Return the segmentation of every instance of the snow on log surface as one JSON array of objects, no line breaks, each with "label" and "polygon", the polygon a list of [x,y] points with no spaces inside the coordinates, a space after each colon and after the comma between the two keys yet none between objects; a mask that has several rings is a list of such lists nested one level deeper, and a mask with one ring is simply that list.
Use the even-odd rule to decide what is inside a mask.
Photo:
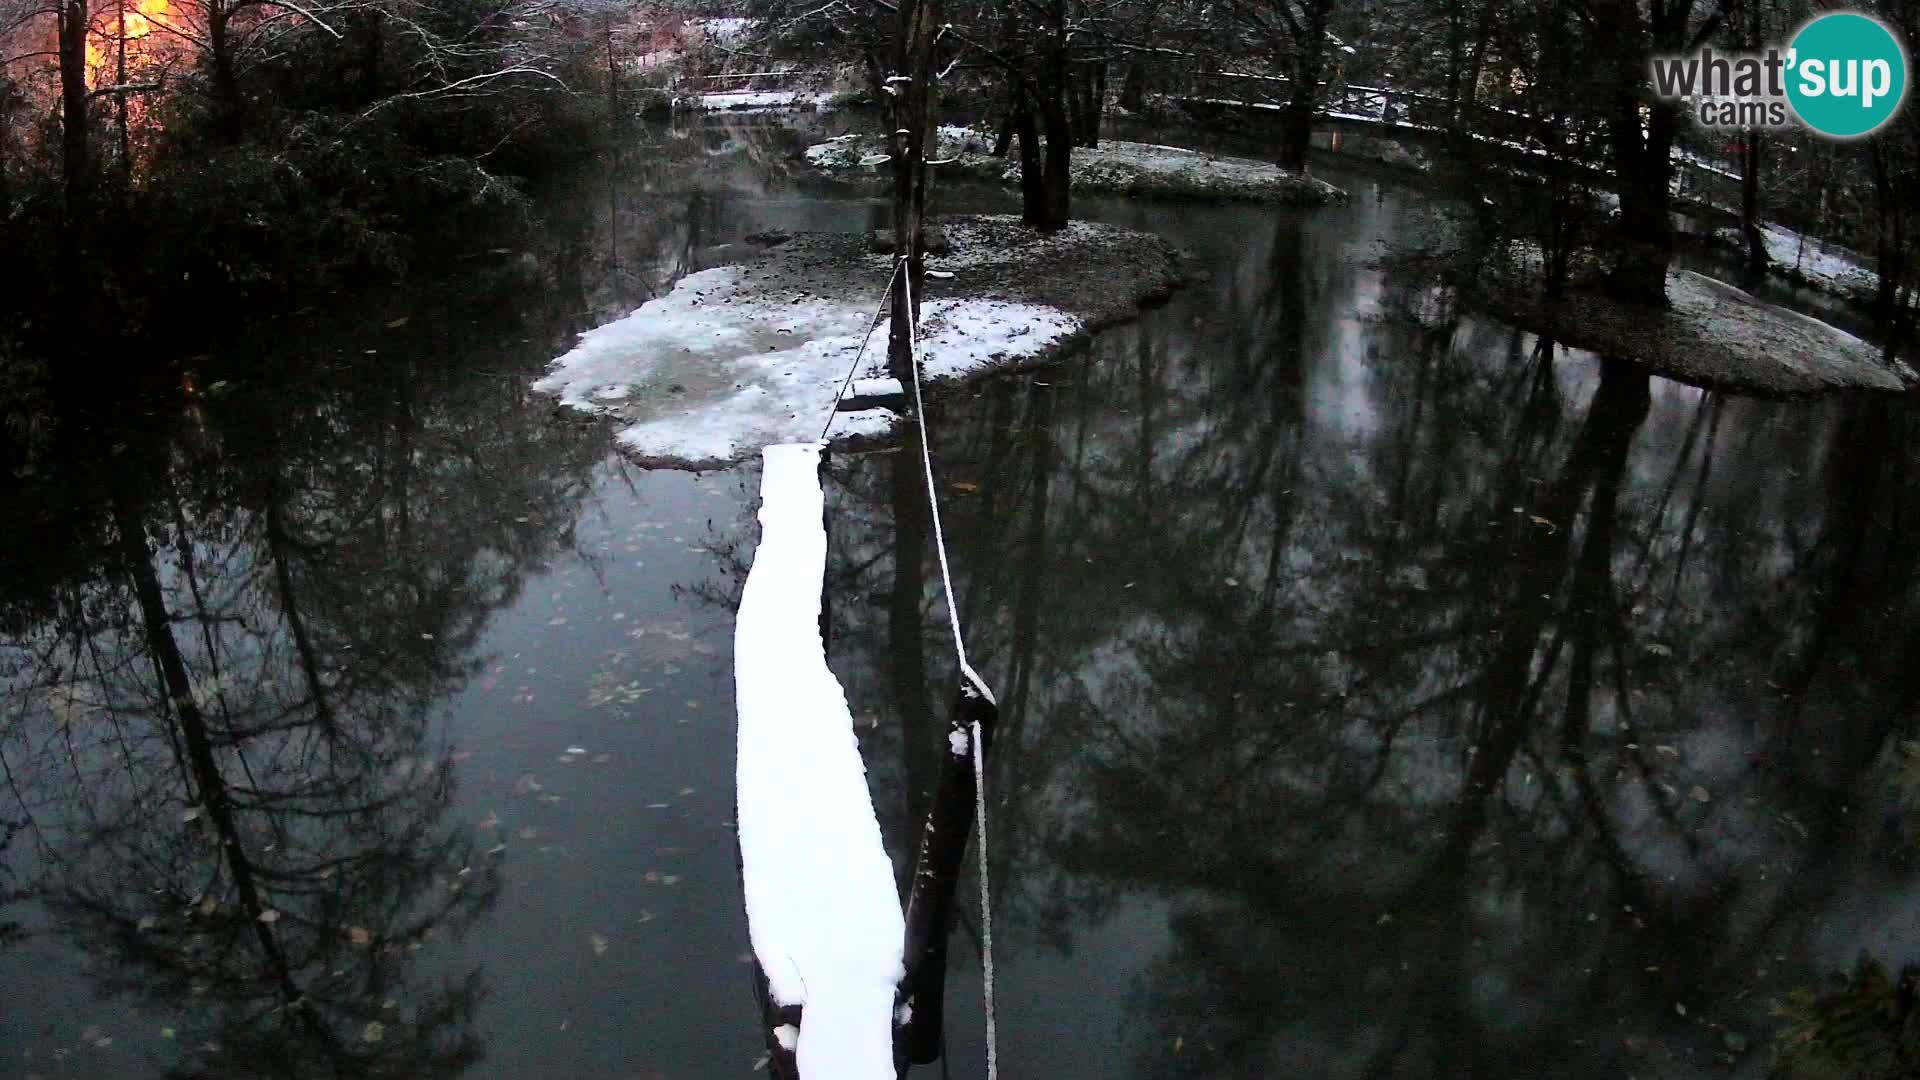
[{"label": "snow on log surface", "polygon": [[890,861],[884,849],[845,695],[826,663],[819,627],[826,545],[817,443],[770,445],[763,450],[761,536],[735,621],[735,672],[738,719],[738,831],[751,942],[776,1004],[803,1006],[796,1056],[802,1080],[891,1080],[894,1076],[892,1029],[895,992],[903,973],[904,922]]}]

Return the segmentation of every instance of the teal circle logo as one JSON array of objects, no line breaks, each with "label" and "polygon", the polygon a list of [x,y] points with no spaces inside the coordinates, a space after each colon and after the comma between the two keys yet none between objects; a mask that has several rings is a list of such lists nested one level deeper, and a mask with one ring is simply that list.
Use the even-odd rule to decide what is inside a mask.
[{"label": "teal circle logo", "polygon": [[1836,12],[1818,16],[1804,25],[1791,41],[1786,91],[1789,103],[1801,120],[1817,134],[1846,139],[1867,135],[1884,125],[1900,108],[1907,90],[1907,56],[1899,39],[1880,20],[1854,12]]}]

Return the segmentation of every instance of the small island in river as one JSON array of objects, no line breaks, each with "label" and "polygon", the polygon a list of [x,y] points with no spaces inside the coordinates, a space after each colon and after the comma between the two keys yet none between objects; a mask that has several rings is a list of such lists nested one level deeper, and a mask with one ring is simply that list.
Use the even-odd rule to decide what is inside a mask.
[{"label": "small island in river", "polygon": [[[756,454],[764,444],[817,439],[878,435],[892,428],[899,416],[887,408],[834,411],[858,354],[857,381],[886,375],[886,326],[875,318],[894,260],[858,233],[767,234],[737,248],[739,260],[689,275],[627,317],[587,332],[534,388],[558,396],[566,406],[611,418],[623,448],[641,462],[689,468],[719,467]],[[1171,291],[1181,278],[1180,257],[1172,245],[1149,232],[1081,221],[1049,234],[1023,227],[1014,216],[976,216],[945,219],[943,253],[928,252],[920,338],[929,382],[1045,363]]]}]

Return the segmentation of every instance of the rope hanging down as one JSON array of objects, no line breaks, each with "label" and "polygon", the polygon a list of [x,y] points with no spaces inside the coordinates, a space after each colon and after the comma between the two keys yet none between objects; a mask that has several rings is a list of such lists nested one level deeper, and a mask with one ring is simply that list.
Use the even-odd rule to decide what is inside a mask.
[{"label": "rope hanging down", "polygon": [[[990,703],[996,702],[989,688],[968,663],[951,578],[940,515],[925,416],[917,322],[913,315],[911,273],[904,277],[904,298],[908,307],[909,339],[915,416],[919,431],[930,514],[943,588],[960,671],[973,691]],[[975,808],[982,935],[983,995],[988,1080],[997,1080],[997,1047],[991,907],[987,843],[987,819],[982,727],[977,719],[972,722],[968,738],[975,783]],[[899,275],[906,262],[903,255],[896,263],[895,275]]]},{"label": "rope hanging down", "polygon": [[887,300],[891,293],[894,281],[901,273],[901,264],[896,262],[895,268],[883,290],[873,318],[864,333],[854,359],[833,401],[829,406],[826,420],[819,439],[824,442],[840,404],[859,369],[860,362],[880,318],[885,313]]}]

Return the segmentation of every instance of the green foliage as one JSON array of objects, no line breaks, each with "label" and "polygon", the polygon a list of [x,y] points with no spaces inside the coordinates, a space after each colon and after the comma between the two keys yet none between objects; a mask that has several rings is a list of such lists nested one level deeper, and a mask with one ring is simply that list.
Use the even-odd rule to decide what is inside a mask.
[{"label": "green foliage", "polygon": [[1838,980],[1824,994],[1802,989],[1791,994],[1775,1012],[1781,1023],[1775,1037],[1771,1075],[1776,1080],[1912,1080],[1920,1075],[1920,1007],[1916,1007],[1916,988],[1920,981],[1920,967],[1908,966],[1895,981],[1877,960],[1863,956],[1851,976]]},{"label": "green foliage", "polygon": [[36,473],[52,443],[52,420],[48,406],[50,389],[49,371],[44,358],[22,351],[12,335],[0,334],[0,465],[4,465],[7,478],[23,479]]},{"label": "green foliage", "polygon": [[[328,32],[292,21],[273,47],[234,55],[234,93],[217,92],[210,54],[190,49],[159,91],[144,93],[123,141],[112,101],[102,98],[92,112],[92,181],[77,201],[63,181],[58,109],[8,110],[5,133],[14,151],[0,158],[0,241],[18,255],[21,287],[0,298],[0,323],[15,331],[0,347],[0,419],[9,444],[33,436],[43,411],[12,406],[45,391],[65,394],[58,372],[164,375],[169,362],[254,319],[266,319],[342,284],[397,279],[429,252],[452,250],[487,226],[527,214],[526,182],[593,153],[612,132],[606,55],[560,20],[522,18],[513,3],[433,0],[401,9],[379,1],[328,10]],[[5,460],[16,467],[26,453],[15,445]]]}]

